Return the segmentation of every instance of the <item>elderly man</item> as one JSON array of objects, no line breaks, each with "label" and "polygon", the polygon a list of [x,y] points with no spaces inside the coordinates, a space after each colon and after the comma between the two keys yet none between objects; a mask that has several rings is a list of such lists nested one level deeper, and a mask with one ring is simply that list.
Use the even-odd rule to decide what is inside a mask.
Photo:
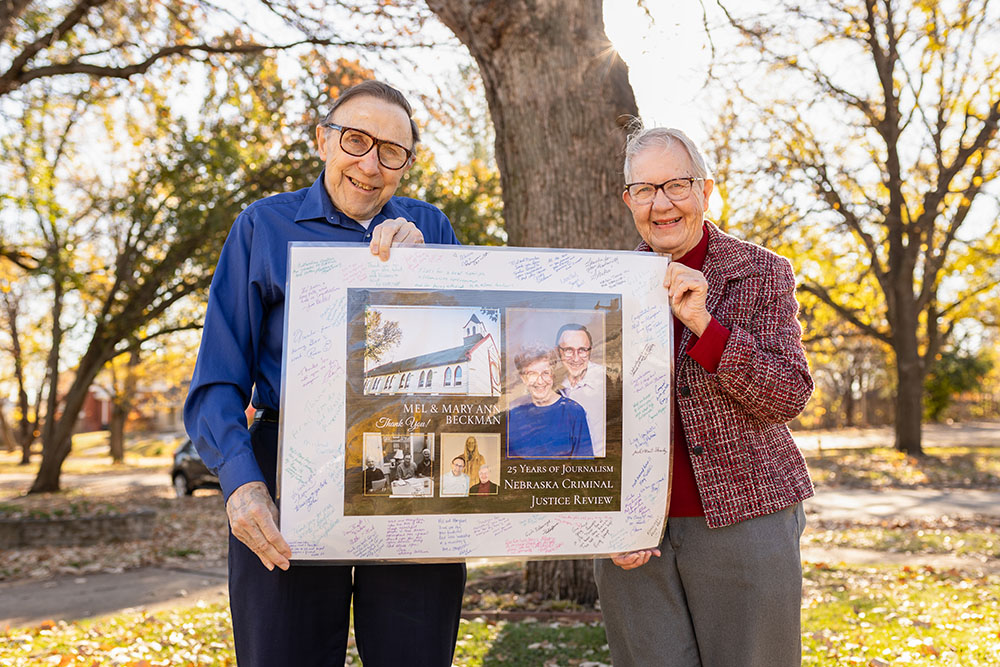
[{"label": "elderly man", "polygon": [[[367,493],[374,493],[376,484],[380,482],[384,482],[385,476],[383,472],[380,468],[376,467],[373,459],[368,458],[366,462],[366,468],[364,472],[364,477],[365,489]],[[379,484],[381,490],[383,484]]]},{"label": "elderly man", "polygon": [[498,493],[498,486],[490,480],[490,470],[488,464],[484,464],[479,468],[478,475],[478,481],[469,488],[469,495],[493,495]]},{"label": "elderly man", "polygon": [[585,410],[593,451],[594,457],[604,457],[606,453],[605,439],[606,421],[606,371],[604,367],[591,361],[593,342],[590,332],[582,324],[570,323],[562,326],[557,333],[556,340],[557,351],[566,376],[558,389],[558,393],[580,404]]},{"label": "elderly man", "polygon": [[807,468],[785,424],[801,412],[814,388],[800,340],[794,277],[788,261],[764,249],[723,233],[703,216],[714,184],[703,157],[688,137],[678,130],[658,128],[634,132],[626,146],[624,198],[643,241],[638,250],[670,254],[672,258],[664,282],[675,319],[675,369],[673,467],[671,499],[663,542],[657,548],[595,561],[595,571],[614,665],[788,667],[801,664],[800,618],[801,586],[799,539],[805,523],[801,503],[813,493]]},{"label": "elderly man", "polygon": [[[366,665],[451,665],[465,580],[464,564],[329,566],[290,565],[291,550],[276,526],[275,487],[287,248],[290,241],[328,241],[368,243],[372,253],[388,261],[391,245],[421,243],[458,244],[448,219],[428,203],[393,196],[410,165],[418,135],[409,103],[398,90],[371,80],[344,91],[316,129],[317,150],[326,167],[310,188],[271,196],[248,206],[238,217],[222,250],[210,291],[201,348],[185,408],[186,427],[206,463],[220,478],[230,524],[230,594],[237,658],[241,666],[344,664],[352,598],[358,651]],[[255,421],[248,433],[242,414],[249,400],[256,408]],[[391,626],[408,638],[408,642],[385,642],[383,631]],[[408,604],[398,604],[401,592]]]}]

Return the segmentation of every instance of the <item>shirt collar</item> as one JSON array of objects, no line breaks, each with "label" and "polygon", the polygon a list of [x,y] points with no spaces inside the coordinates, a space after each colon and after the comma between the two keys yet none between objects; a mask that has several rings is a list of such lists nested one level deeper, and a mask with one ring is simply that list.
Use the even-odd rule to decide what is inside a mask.
[{"label": "shirt collar", "polygon": [[574,386],[570,385],[570,380],[567,376],[563,381],[562,388],[564,389],[571,390],[578,389],[582,387],[596,387],[599,380],[595,379],[595,376],[599,374],[595,370],[596,364],[593,362],[588,362],[587,368],[582,379]]},{"label": "shirt collar", "polygon": [[[296,214],[295,221],[300,222],[310,220],[325,220],[332,224],[344,227],[361,228],[359,224],[337,209],[330,198],[324,184],[325,168],[316,180],[308,190]],[[398,217],[394,200],[390,199],[374,217],[368,229],[370,229],[388,218]]]}]

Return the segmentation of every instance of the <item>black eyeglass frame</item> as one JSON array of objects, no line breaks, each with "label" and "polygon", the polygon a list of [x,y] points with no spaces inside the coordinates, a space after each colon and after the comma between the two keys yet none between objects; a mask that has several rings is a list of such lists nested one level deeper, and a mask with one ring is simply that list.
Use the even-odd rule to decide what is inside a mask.
[{"label": "black eyeglass frame", "polygon": [[[693,188],[693,183],[697,181],[704,181],[708,179],[701,177],[677,177],[658,184],[647,182],[634,182],[625,184],[625,192],[629,192],[631,197],[635,198],[629,191],[633,186],[640,185],[648,185],[654,188],[653,196],[648,203],[651,203],[656,198],[656,192],[662,190],[665,196],[671,201],[682,201],[688,197]],[[674,199],[667,193],[666,186],[671,183],[679,181],[687,181],[689,185],[688,193],[681,199]]]},{"label": "black eyeglass frame", "polygon": [[[321,124],[322,127],[333,129],[340,132],[339,144],[342,150],[355,157],[364,157],[375,147],[377,157],[380,164],[387,169],[394,170],[398,170],[404,168],[409,162],[413,156],[413,151],[397,143],[377,138],[362,129],[326,122]],[[371,146],[365,151],[359,154],[349,151],[343,144],[343,140],[345,131],[350,131],[357,132],[369,138],[372,142]],[[381,154],[381,145],[389,145],[400,149],[404,151],[406,158],[401,165],[397,167],[393,167],[385,163]]]}]

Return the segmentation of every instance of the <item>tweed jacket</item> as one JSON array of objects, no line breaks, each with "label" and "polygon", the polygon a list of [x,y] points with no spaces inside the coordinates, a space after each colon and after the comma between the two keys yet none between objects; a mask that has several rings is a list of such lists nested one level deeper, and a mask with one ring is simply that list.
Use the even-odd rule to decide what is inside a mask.
[{"label": "tweed jacket", "polygon": [[[702,272],[708,283],[707,309],[711,315],[731,332],[716,373],[710,373],[682,351],[674,369],[677,404],[708,526],[714,529],[778,511],[814,495],[804,459],[785,424],[801,412],[814,389],[801,341],[801,328],[796,318],[795,278],[789,261],[759,246],[733,238],[707,222],[708,249]],[[694,334],[685,327],[679,349],[686,350]],[[644,242],[637,250],[652,250]]]}]

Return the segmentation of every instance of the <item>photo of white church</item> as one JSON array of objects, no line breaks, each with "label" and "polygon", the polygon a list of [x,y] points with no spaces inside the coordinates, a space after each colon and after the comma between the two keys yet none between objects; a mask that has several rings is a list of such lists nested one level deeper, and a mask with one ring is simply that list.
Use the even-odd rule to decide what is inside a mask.
[{"label": "photo of white church", "polygon": [[501,358],[497,341],[499,334],[499,310],[482,308],[369,306],[366,312],[366,322],[369,328],[366,352],[365,395],[436,395],[499,396],[501,392]]}]

